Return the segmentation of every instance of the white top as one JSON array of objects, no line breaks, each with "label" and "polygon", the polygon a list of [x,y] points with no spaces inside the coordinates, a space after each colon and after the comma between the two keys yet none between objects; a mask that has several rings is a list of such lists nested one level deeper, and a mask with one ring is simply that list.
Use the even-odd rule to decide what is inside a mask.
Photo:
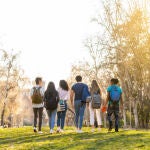
[{"label": "white top", "polygon": [[[39,108],[44,107],[44,103],[38,104],[33,104],[32,102],[32,107],[35,108]],[[43,97],[44,95],[44,89],[45,88],[41,87],[40,92]],[[33,87],[30,92],[30,96],[32,97],[34,90],[33,88],[35,87]],[[35,88],[39,88],[41,86],[37,85],[36,84]]]},{"label": "white top", "polygon": [[59,97],[61,100],[65,100],[66,101],[70,99],[70,92],[62,89],[63,88],[60,88],[58,89]]}]

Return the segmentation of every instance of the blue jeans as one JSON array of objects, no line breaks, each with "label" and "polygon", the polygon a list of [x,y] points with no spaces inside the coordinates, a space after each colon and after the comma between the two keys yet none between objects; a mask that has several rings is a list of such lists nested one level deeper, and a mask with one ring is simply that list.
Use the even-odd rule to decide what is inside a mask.
[{"label": "blue jeans", "polygon": [[81,102],[81,100],[75,100],[74,103],[75,115],[76,113],[75,119],[75,123],[77,128],[81,129],[82,127],[84,117],[83,119],[84,116],[84,112],[86,107],[86,104]]},{"label": "blue jeans", "polygon": [[66,114],[66,110],[64,111],[57,112],[57,127],[61,127],[59,128],[64,129],[65,120]]},{"label": "blue jeans", "polygon": [[57,109],[53,110],[47,110],[47,113],[49,117],[49,125],[50,129],[53,129],[55,125],[55,119],[57,111]]},{"label": "blue jeans", "polygon": [[67,104],[65,101],[65,111],[61,111],[57,112],[57,127],[61,127],[59,128],[64,129],[65,120],[67,109]]}]

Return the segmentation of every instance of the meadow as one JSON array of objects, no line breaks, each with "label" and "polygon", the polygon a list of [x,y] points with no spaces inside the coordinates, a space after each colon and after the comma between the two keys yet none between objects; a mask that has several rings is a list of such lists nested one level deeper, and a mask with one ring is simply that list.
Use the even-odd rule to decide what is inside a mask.
[{"label": "meadow", "polygon": [[32,128],[33,127],[23,127],[19,128],[12,128],[0,129],[0,150],[135,150],[140,150],[138,149],[149,150],[150,148],[150,131],[148,130],[120,130],[120,132],[116,133],[114,132],[108,133],[106,128],[99,132],[90,133],[90,128],[85,127],[84,129],[83,127],[84,133],[79,134],[75,133],[74,128],[70,127],[66,127],[65,131],[63,134],[59,134],[55,133],[51,135],[50,133],[49,135],[49,128],[44,126],[43,130],[43,134],[33,133]]}]

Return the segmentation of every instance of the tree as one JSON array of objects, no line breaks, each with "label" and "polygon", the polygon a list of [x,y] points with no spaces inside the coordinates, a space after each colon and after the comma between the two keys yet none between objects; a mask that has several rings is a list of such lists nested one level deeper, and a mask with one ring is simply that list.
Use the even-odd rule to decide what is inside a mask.
[{"label": "tree", "polygon": [[19,53],[14,53],[14,51],[8,52],[4,50],[2,50],[0,51],[2,55],[1,54],[0,67],[0,76],[1,76],[0,80],[1,86],[0,85],[1,91],[1,102],[3,106],[2,105],[1,120],[1,124],[3,127],[4,123],[6,110],[6,108],[11,110],[9,110],[10,112],[8,113],[12,113],[13,112],[13,108],[14,108],[14,110],[17,105],[17,103],[15,103],[15,97],[16,99],[18,92],[19,94],[20,85],[22,85],[23,80],[24,82],[23,72],[19,67],[17,63],[17,58],[18,60]]}]

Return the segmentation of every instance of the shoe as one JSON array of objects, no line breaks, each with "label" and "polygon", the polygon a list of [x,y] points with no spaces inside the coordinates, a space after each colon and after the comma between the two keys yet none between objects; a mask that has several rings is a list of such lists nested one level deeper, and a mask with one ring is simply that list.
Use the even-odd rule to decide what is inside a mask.
[{"label": "shoe", "polygon": [[119,132],[118,129],[115,129],[115,132]]},{"label": "shoe", "polygon": [[55,133],[54,132],[51,128],[50,133],[51,134]]},{"label": "shoe", "polygon": [[112,128],[110,128],[109,127],[108,132],[111,132],[112,130]]},{"label": "shoe", "polygon": [[37,133],[41,134],[44,132],[40,131]]},{"label": "shoe", "polygon": [[37,128],[35,126],[33,129],[34,132],[37,132]]},{"label": "shoe", "polygon": [[82,130],[78,130],[77,134],[78,133],[83,133],[83,131]]},{"label": "shoe", "polygon": [[94,131],[95,133],[95,129],[91,129],[92,134]]},{"label": "shoe", "polygon": [[60,133],[63,133],[65,131],[62,129],[60,129]]}]

